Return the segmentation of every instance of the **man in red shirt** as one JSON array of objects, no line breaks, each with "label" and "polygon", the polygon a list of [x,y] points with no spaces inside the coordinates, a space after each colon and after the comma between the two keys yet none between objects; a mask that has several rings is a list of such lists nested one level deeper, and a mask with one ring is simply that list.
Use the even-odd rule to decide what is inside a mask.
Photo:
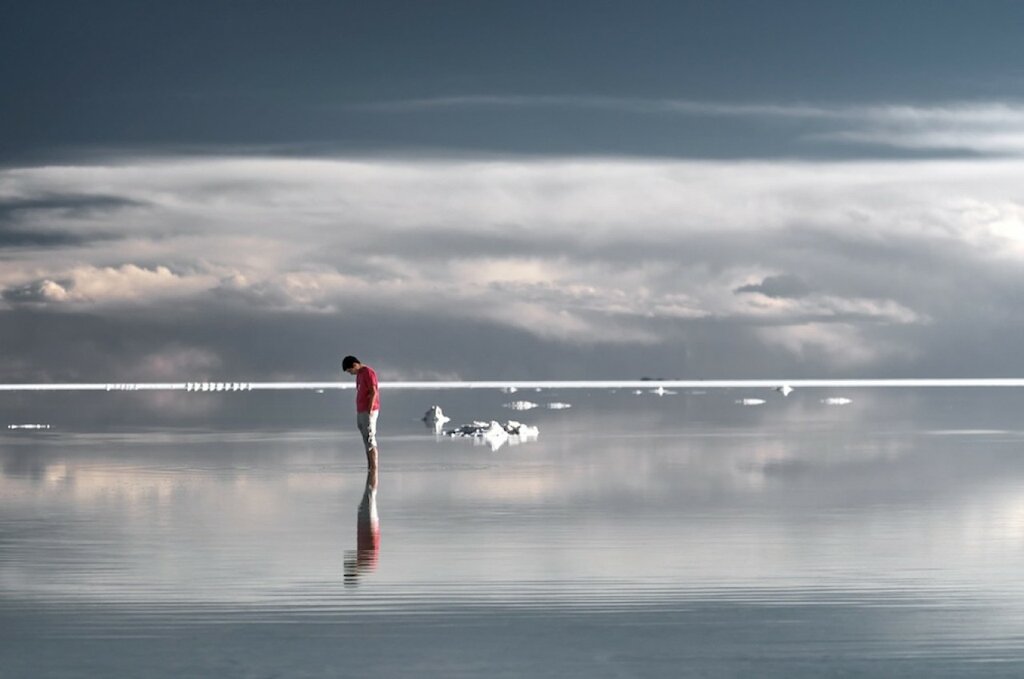
[{"label": "man in red shirt", "polygon": [[361,363],[356,357],[350,355],[345,357],[342,362],[342,367],[345,372],[356,376],[356,400],[357,426],[362,436],[366,452],[369,472],[376,473],[378,456],[376,437],[376,426],[380,403],[377,376],[374,370],[370,367]]}]

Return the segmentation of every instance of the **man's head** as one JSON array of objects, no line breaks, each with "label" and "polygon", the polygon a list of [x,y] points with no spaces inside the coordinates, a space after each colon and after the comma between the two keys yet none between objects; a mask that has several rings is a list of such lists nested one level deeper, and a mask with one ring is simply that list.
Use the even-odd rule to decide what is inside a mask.
[{"label": "man's head", "polygon": [[342,360],[342,370],[350,374],[355,374],[362,366],[361,362],[356,357],[349,355]]}]

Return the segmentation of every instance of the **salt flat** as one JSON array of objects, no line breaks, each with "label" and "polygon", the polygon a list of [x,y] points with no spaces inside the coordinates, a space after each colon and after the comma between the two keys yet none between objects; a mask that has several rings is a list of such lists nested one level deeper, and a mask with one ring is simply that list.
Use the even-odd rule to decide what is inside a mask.
[{"label": "salt flat", "polygon": [[1024,668],[1019,632],[1024,616],[1022,518],[1024,514],[1024,432],[1016,418],[1024,399],[1011,390],[862,390],[841,409],[820,403],[847,393],[801,391],[746,409],[734,401],[753,395],[741,390],[694,394],[530,393],[537,403],[573,401],[571,410],[532,409],[521,418],[541,431],[537,440],[497,449],[437,436],[418,419],[435,402],[457,422],[506,417],[507,393],[387,393],[381,422],[382,467],[376,499],[380,535],[368,546],[358,532],[366,479],[348,398],[300,393],[172,395],[181,401],[145,401],[135,394],[42,396],[8,405],[19,421],[51,423],[50,430],[11,430],[0,433],[0,648],[5,676],[401,676],[645,676],[1018,676]]}]

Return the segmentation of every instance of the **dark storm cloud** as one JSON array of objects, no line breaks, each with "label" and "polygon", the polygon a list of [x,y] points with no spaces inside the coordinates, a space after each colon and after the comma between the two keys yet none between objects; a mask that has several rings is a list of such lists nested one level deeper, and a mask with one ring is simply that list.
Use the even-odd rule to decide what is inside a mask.
[{"label": "dark storm cloud", "polygon": [[52,194],[23,199],[0,199],[0,248],[72,246],[119,238],[116,234],[92,232],[87,234],[53,227],[49,222],[63,223],[105,214],[121,209],[145,206],[142,202],[109,195],[66,195]]},{"label": "dark storm cloud", "polygon": [[118,208],[141,206],[145,204],[136,200],[129,200],[122,197],[109,195],[74,195],[45,194],[29,199],[0,199],[0,220],[5,221],[33,211],[57,211],[70,217],[85,216],[99,212],[106,212]]},{"label": "dark storm cloud", "polygon": [[97,240],[102,240],[102,237],[92,236],[86,238],[80,235],[64,232],[35,232],[10,228],[7,224],[0,223],[0,249],[9,248],[69,246],[78,245]]}]

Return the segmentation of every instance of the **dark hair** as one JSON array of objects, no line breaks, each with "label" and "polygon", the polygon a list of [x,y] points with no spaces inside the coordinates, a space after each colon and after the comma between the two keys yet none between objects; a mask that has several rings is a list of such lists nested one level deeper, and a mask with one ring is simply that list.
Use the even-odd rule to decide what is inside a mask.
[{"label": "dark hair", "polygon": [[355,357],[350,355],[344,357],[342,361],[342,369],[347,371],[357,363],[360,361]]}]

